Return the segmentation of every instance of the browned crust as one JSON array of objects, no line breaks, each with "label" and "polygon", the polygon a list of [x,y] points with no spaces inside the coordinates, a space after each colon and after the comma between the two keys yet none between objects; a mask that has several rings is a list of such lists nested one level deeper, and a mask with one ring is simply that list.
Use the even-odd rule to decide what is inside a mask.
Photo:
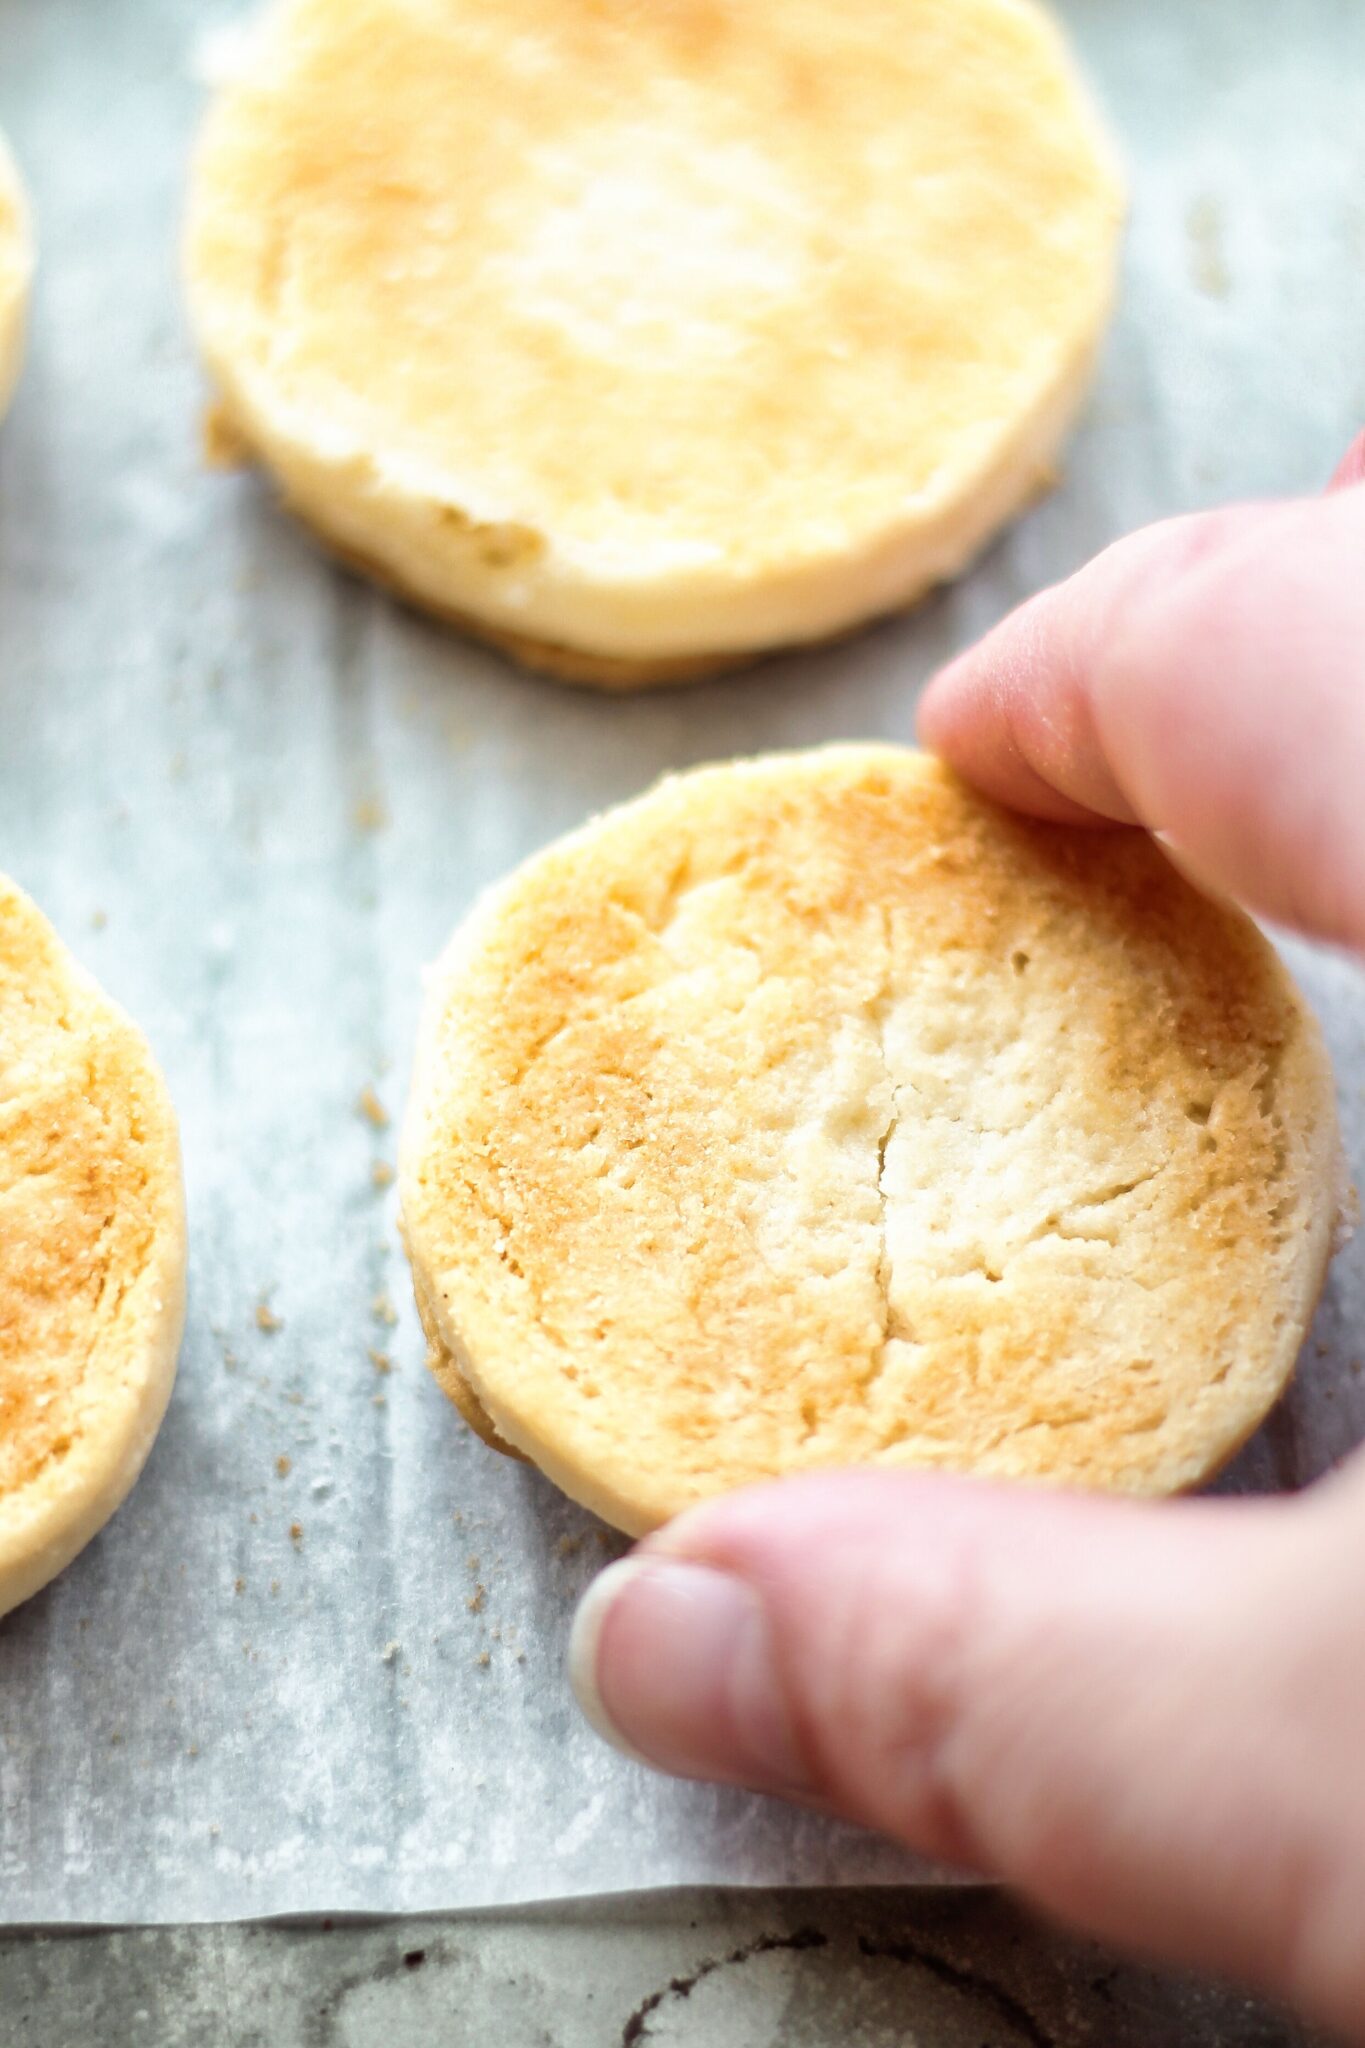
[{"label": "browned crust", "polygon": [[408,605],[440,619],[467,637],[482,642],[526,670],[560,681],[609,693],[625,693],[641,689],[700,681],[763,662],[779,650],[769,649],[652,659],[645,661],[597,654],[502,629],[461,609],[435,601],[413,590],[373,559],[330,536],[314,517],[298,505],[287,501],[292,512],[317,533],[345,565]]},{"label": "browned crust", "polygon": [[27,1598],[59,1572],[106,1522],[134,1483],[154,1439],[171,1391],[184,1316],[185,1225],[176,1123],[163,1081],[139,1032],[68,955],[49,923],[17,887],[0,875],[0,1198],[5,1221],[0,1234],[0,1615]]},{"label": "browned crust", "polygon": [[428,1367],[443,1392],[456,1408],[464,1420],[490,1448],[519,1462],[528,1462],[524,1456],[501,1436],[446,1347],[427,1290],[414,1266],[413,1271],[414,1298],[428,1347]]}]

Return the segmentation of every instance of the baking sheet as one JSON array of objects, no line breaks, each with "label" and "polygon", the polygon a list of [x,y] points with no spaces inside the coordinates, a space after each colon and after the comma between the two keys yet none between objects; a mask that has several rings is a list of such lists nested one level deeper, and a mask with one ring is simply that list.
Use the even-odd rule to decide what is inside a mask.
[{"label": "baking sheet", "polygon": [[[495,1459],[460,1424],[426,1374],[385,1179],[425,963],[478,890],[537,844],[671,767],[729,753],[865,733],[907,736],[921,679],[1015,601],[1143,519],[1239,495],[1318,486],[1365,411],[1365,128],[1359,118],[1365,19],[1350,0],[1074,0],[1064,10],[1126,142],[1136,188],[1124,308],[1064,484],[951,593],[852,644],[706,688],[614,703],[530,680],[335,571],[276,509],[259,481],[206,475],[198,457],[200,389],[181,318],[174,252],[185,152],[199,102],[193,56],[231,14],[190,0],[0,0],[0,110],[32,183],[43,245],[32,361],[0,446],[0,857],[151,1034],[182,1112],[192,1220],[192,1306],[178,1392],[143,1482],[111,1528],[53,1588],[0,1625],[0,1915],[12,1921],[120,1921],[453,1907],[690,1882],[808,1883],[902,1878],[912,1866],[883,1844],[753,1800],[660,1783],[597,1745],[570,1706],[560,1667],[574,1599],[617,1542],[526,1468]],[[1365,1436],[1365,1238],[1338,1261],[1293,1395],[1225,1485],[1299,1484]],[[1365,976],[1338,959],[1294,948],[1337,1059],[1355,1173],[1365,1178]]]}]

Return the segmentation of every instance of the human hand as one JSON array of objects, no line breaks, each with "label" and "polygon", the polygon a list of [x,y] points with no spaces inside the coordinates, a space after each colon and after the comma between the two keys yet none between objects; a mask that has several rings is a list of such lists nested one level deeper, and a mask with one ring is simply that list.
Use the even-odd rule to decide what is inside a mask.
[{"label": "human hand", "polygon": [[[885,1831],[921,1851],[1006,1880],[1044,1908],[1102,1937],[1245,1977],[1365,2042],[1365,1460],[1294,1500],[1143,1505],[908,1473],[838,1473],[786,1481],[715,1500],[685,1515],[599,1579],[579,1612],[570,1662],[580,1702],[603,1734],[665,1771],[782,1794]],[[1365,486],[1318,501],[1245,507],[1172,522],[1132,537],[1021,610],[935,681],[921,706],[921,734],[966,776],[1003,801],[1054,819],[1145,824],[1203,881],[1303,930],[1365,950]],[[1346,487],[1365,480],[1365,435],[1337,475]]]}]

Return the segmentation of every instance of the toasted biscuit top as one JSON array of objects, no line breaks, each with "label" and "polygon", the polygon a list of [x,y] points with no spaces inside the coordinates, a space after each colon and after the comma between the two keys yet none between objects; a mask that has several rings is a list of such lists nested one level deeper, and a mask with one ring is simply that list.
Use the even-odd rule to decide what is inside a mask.
[{"label": "toasted biscuit top", "polygon": [[18,174],[4,138],[0,134],[0,411],[8,403],[21,363],[24,319],[32,260],[27,213]]},{"label": "toasted biscuit top", "polygon": [[1330,1076],[1317,1031],[1276,954],[1247,919],[1197,894],[1144,835],[1046,828],[987,806],[923,756],[871,745],[768,759],[684,775],[536,857],[473,914],[433,979],[404,1151],[404,1224],[439,1359],[466,1381],[496,1433],[613,1522],[641,1532],[699,1497],[771,1474],[844,1463],[938,1466],[1140,1492],[1192,1485],[1240,1445],[1284,1385],[1320,1286],[1338,1208],[1340,1162]]},{"label": "toasted biscuit top", "polygon": [[[212,113],[198,162],[188,256],[195,323],[237,429],[281,468],[291,493],[344,543],[431,597],[444,550],[449,600],[524,632],[596,640],[606,653],[683,654],[711,634],[753,641],[831,628],[895,592],[899,561],[878,555],[913,529],[939,527],[1008,460],[1040,466],[1024,423],[1051,411],[1088,357],[1110,301],[1120,203],[1109,155],[1048,16],[1026,0],[497,0],[284,0]],[[855,556],[857,590],[806,586],[806,572]],[[392,499],[425,503],[427,527],[394,537]],[[735,610],[693,617],[699,591]]]},{"label": "toasted biscuit top", "polygon": [[169,1389],[182,1318],[185,1247],[177,1134],[166,1092],[140,1034],[77,968],[37,910],[11,883],[0,877],[0,1612],[52,1575],[118,1504],[150,1447]]}]

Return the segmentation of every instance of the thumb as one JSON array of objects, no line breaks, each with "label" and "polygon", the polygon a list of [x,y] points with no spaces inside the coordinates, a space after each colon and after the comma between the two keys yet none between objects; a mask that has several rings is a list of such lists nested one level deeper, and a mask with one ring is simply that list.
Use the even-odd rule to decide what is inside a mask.
[{"label": "thumb", "polygon": [[1004,1878],[1050,1910],[1102,1936],[1238,1975],[1302,2000],[1331,2022],[1365,2028],[1365,1789],[1356,1752],[1365,1714],[1365,1644],[1351,1562],[1365,1535],[1365,1488],[1341,1482],[1290,1503],[1145,1506],[906,1473],[814,1475],[729,1496],[694,1511],[599,1578],[579,1613],[571,1657],[575,1686],[589,1719],[616,1744],[670,1772],[785,1794],[881,1829],[924,1853]]}]

